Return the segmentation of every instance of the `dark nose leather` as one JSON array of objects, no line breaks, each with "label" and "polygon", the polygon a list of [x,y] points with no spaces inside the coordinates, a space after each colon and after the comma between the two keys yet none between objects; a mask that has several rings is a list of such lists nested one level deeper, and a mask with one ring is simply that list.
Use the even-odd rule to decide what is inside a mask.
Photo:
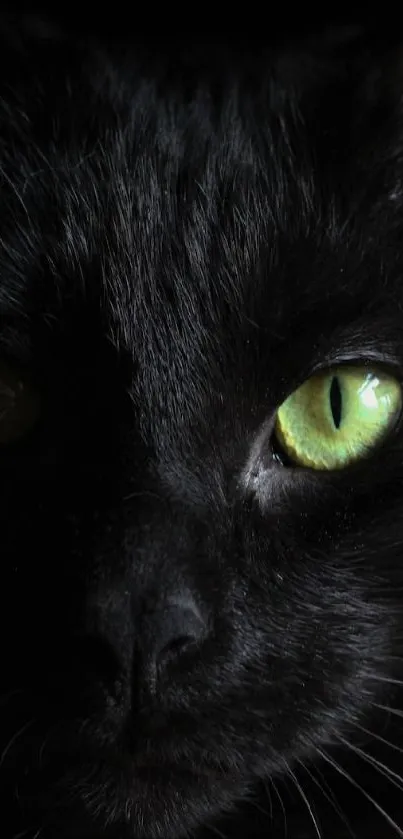
[{"label": "dark nose leather", "polygon": [[154,692],[158,681],[166,672],[168,665],[174,661],[178,663],[182,660],[190,661],[192,652],[196,651],[203,641],[206,635],[206,625],[197,607],[190,598],[182,598],[174,602],[164,605],[154,611],[143,616],[141,624],[141,638],[140,642],[142,663],[142,677],[147,684],[149,691]]}]

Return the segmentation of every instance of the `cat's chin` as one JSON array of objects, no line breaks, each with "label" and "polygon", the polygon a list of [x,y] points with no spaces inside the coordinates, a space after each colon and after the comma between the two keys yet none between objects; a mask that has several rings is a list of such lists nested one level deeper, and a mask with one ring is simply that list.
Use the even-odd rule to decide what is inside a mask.
[{"label": "cat's chin", "polygon": [[[147,749],[116,748],[85,740],[74,740],[73,730],[62,732],[59,728],[57,737],[39,737],[32,749],[33,765],[27,777],[18,779],[19,794],[27,801],[27,823],[46,829],[45,835],[62,839],[96,839],[101,836],[110,839],[155,839],[162,836],[166,839],[180,839],[207,822],[232,809],[236,799],[242,798],[248,792],[248,783],[241,770],[199,753],[188,745],[187,758],[173,751],[164,755],[150,742]],[[37,801],[31,814],[29,801]]]},{"label": "cat's chin", "polygon": [[[153,764],[152,762],[128,761],[118,767],[111,762],[100,763],[90,779],[88,775],[74,784],[79,804],[79,810],[84,809],[91,822],[91,831],[95,824],[102,832],[102,836],[114,836],[119,830],[119,836],[151,839],[162,836],[172,839],[187,835],[201,824],[232,808],[235,799],[246,793],[247,785],[232,773],[203,766],[180,763]],[[76,826],[72,822],[68,829],[74,832]]]}]

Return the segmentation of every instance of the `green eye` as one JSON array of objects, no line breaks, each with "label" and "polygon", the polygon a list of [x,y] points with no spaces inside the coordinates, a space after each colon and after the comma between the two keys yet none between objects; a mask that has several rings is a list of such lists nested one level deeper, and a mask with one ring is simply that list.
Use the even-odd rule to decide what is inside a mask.
[{"label": "green eye", "polygon": [[340,366],[324,373],[313,375],[285,400],[278,410],[275,428],[275,435],[281,448],[295,464],[319,470],[340,469],[367,455],[370,451],[390,429],[402,409],[402,390],[398,380],[382,371],[356,366]]}]

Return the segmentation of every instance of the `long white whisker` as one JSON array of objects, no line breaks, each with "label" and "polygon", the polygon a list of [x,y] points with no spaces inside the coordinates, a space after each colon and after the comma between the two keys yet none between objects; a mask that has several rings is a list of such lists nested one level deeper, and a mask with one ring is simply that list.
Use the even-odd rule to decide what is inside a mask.
[{"label": "long white whisker", "polygon": [[398,717],[403,718],[403,711],[399,709],[393,708],[392,707],[373,702],[372,705],[376,708],[387,712],[393,715]]},{"label": "long white whisker", "polygon": [[286,812],[282,798],[280,793],[272,777],[269,780],[278,799],[283,813],[284,833],[285,839],[287,839],[288,835],[288,828]]},{"label": "long white whisker", "polygon": [[269,806],[269,812],[258,802],[251,800],[250,804],[261,813],[266,816],[269,816],[271,822],[273,814],[272,804],[272,800],[270,792],[266,781],[264,784],[264,789],[266,794],[268,798]]},{"label": "long white whisker", "polygon": [[292,780],[295,786],[306,806],[315,829],[318,839],[322,839],[322,832],[319,826],[314,813],[311,805],[306,795],[295,774],[285,759],[284,758],[284,763],[286,767],[287,773]]},{"label": "long white whisker", "polygon": [[267,783],[264,786],[265,792],[268,798],[270,811],[269,813],[270,821],[271,823],[273,819],[273,807],[272,798],[270,790]]},{"label": "long white whisker", "polygon": [[[328,783],[327,783],[319,769],[315,766],[316,772],[321,776],[322,784],[315,776],[312,771],[310,771],[304,762],[298,759],[298,762],[318,788],[324,797],[330,804],[346,827],[350,835],[355,839],[356,839],[356,835],[352,828],[350,823],[339,805],[335,796]],[[324,787],[326,787],[328,791],[327,793]]]},{"label": "long white whisker", "polygon": [[354,723],[354,727],[358,729],[366,734],[372,738],[380,742],[394,750],[402,754],[403,754],[403,749],[380,735],[375,733],[363,726],[357,723]]},{"label": "long white whisker", "polygon": [[213,833],[221,839],[227,839],[227,836],[220,831],[219,829],[214,826],[210,824],[207,829],[209,833],[210,832]]},{"label": "long white whisker", "polygon": [[383,676],[381,676],[377,674],[371,674],[370,677],[372,680],[387,684],[397,685],[398,686],[403,687],[403,681],[395,678]]},{"label": "long white whisker", "polygon": [[344,770],[341,766],[322,750],[316,746],[317,753],[344,778],[366,798],[383,817],[396,832],[399,837],[403,837],[403,831],[385,810],[381,806],[378,802],[374,799],[353,779],[351,775]]},{"label": "long white whisker", "polygon": [[394,785],[403,792],[403,778],[383,763],[372,756],[367,754],[364,750],[350,743],[339,735],[338,738],[346,748],[348,748],[355,753],[370,765],[376,769]]}]

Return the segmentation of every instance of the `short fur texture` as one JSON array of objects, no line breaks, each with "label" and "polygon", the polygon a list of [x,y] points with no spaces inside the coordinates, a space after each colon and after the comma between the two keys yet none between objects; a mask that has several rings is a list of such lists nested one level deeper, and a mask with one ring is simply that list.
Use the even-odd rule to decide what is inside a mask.
[{"label": "short fur texture", "polygon": [[184,835],[283,836],[282,799],[290,838],[347,836],[388,838],[403,835],[401,796],[403,601],[403,428],[400,424],[371,458],[338,473],[315,473],[278,464],[270,440],[277,406],[312,371],[344,360],[384,364],[403,380],[403,181],[402,68],[399,49],[376,50],[359,39],[252,49],[204,44],[159,49],[79,43],[39,28],[23,30],[4,23],[0,62],[0,343],[2,360],[23,371],[41,396],[41,419],[31,435],[0,451],[2,680],[0,728],[1,839],[178,839]]}]

